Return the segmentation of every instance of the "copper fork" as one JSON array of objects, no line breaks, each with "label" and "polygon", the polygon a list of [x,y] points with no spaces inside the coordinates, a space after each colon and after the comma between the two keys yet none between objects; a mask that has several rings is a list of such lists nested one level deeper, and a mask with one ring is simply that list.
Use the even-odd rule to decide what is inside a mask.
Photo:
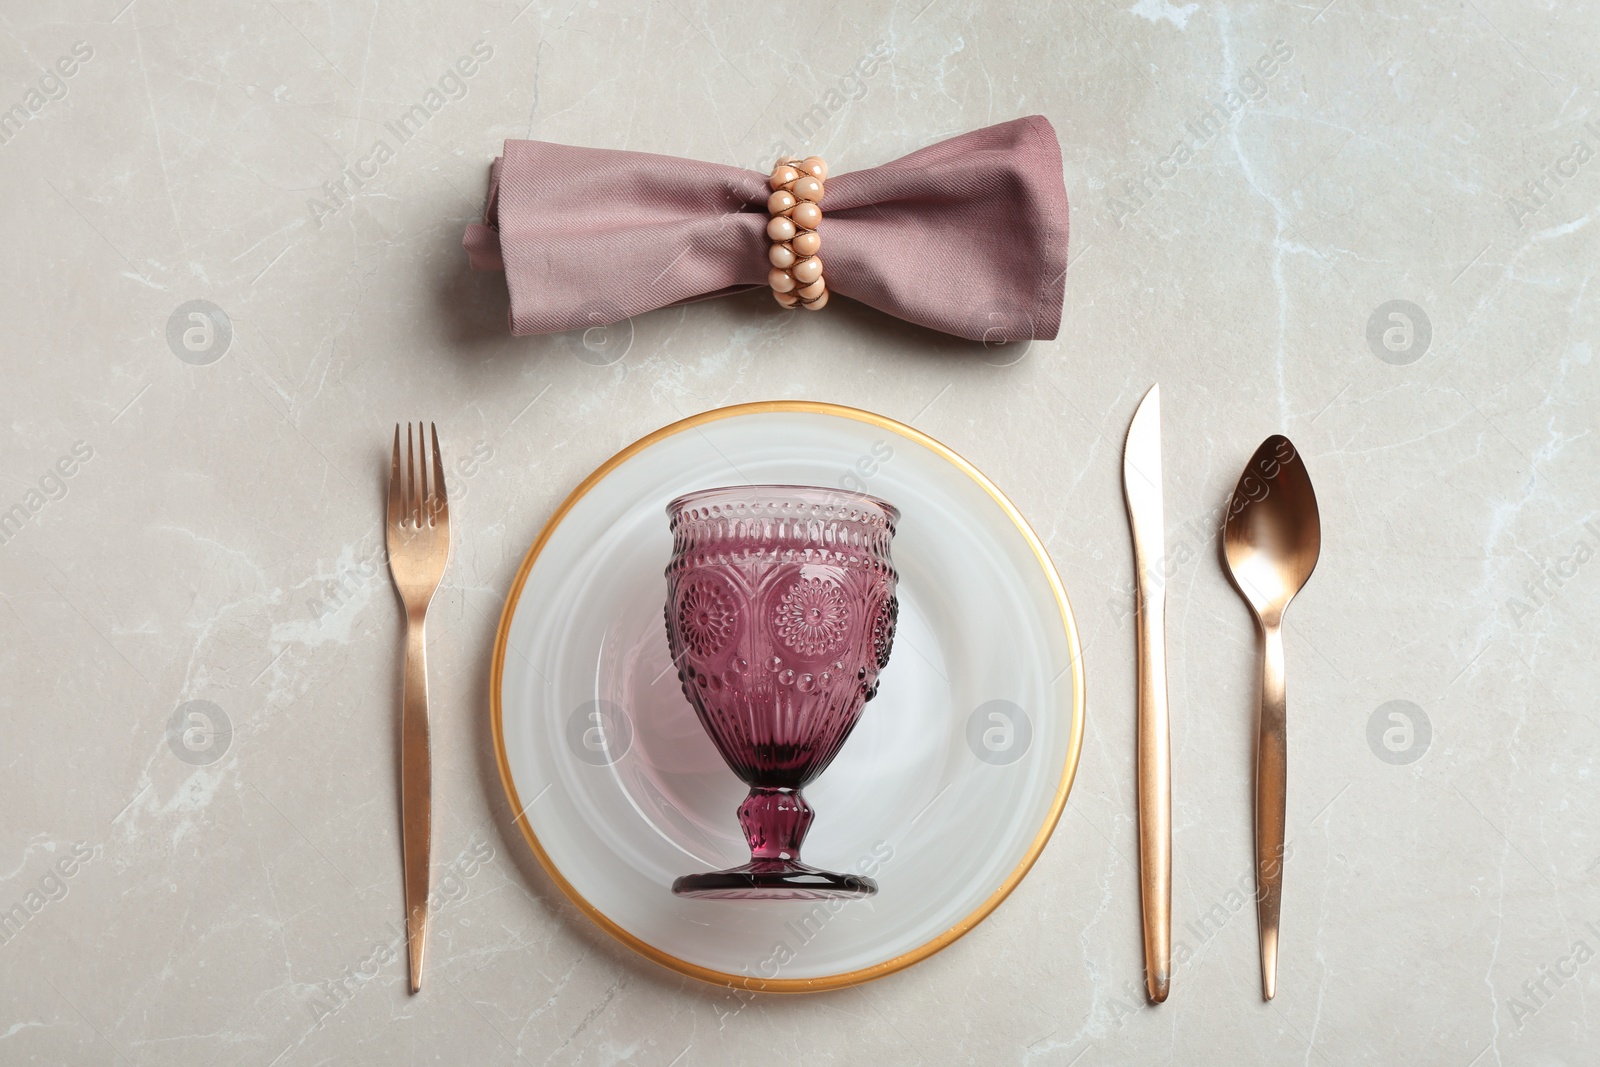
[{"label": "copper fork", "polygon": [[387,508],[387,546],[391,575],[405,609],[406,633],[400,752],[404,886],[411,993],[420,991],[428,918],[431,846],[431,767],[426,660],[425,614],[447,565],[450,552],[450,533],[444,474],[436,428],[429,424],[432,435],[432,474],[429,478],[426,441],[419,421],[414,450],[410,423],[406,427],[406,464],[402,477],[398,423],[395,432]]}]

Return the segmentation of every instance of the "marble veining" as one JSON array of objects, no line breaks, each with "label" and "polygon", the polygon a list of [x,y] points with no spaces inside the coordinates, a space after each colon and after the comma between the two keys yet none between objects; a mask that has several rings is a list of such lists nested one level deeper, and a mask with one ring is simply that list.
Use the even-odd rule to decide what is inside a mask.
[{"label": "marble veining", "polygon": [[[1590,4],[1304,2],[1024,4],[942,0],[839,6],[576,2],[200,4],[191,0],[46,0],[0,19],[0,213],[8,251],[0,441],[0,1062],[7,1064],[738,1064],[755,1058],[823,1063],[1587,1065],[1600,1045],[1600,807],[1594,635],[1600,628],[1600,387],[1595,374],[1600,17]],[[487,687],[495,620],[521,556],[566,493],[614,451],[663,424],[717,405],[772,398],[819,399],[875,409],[942,439],[999,482],[1048,542],[1084,632],[1090,715],[1083,760],[1065,817],[1034,871],[992,917],[943,953],[888,979],[833,994],[776,998],[704,986],[633,957],[564,901],[512,827],[488,740]],[[764,293],[665,310],[577,335],[511,339],[502,278],[468,273],[460,234],[481,212],[488,164],[508,136],[669,153],[766,170],[780,150],[824,155],[835,173],[885,162],[952,133],[1036,112],[1060,133],[1073,218],[1065,316],[1058,340],[990,348],[919,330],[839,298],[820,314],[783,314]],[[1219,513],[1248,456],[1279,431],[1304,455],[1323,509],[1323,555],[1287,626],[1291,790],[1278,999],[1259,1001],[1251,894],[1252,621],[1217,565]],[[459,543],[430,619],[435,755],[435,921],[424,993],[406,995],[395,758],[400,621],[381,553],[381,501],[393,424],[421,417],[439,423]],[[1143,1002],[1134,816],[1132,564],[1119,480],[1121,440],[1138,399],[1158,380],[1165,400],[1169,643],[1174,759],[1174,981],[1168,1004]]]}]

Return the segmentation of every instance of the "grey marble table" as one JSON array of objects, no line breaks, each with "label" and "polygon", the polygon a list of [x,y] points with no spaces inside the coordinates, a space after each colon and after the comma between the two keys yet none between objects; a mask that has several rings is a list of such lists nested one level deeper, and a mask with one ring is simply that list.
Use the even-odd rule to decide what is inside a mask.
[{"label": "grey marble table", "polygon": [[[1594,1062],[1600,975],[1600,808],[1596,790],[1600,520],[1596,366],[1600,20],[1591,4],[1301,2],[1040,4],[946,0],[859,4],[250,2],[51,0],[0,14],[0,209],[8,263],[0,399],[0,1061],[9,1064],[789,1063],[1576,1064]],[[726,403],[812,398],[873,408],[941,438],[997,479],[1048,541],[1086,637],[1089,724],[1081,771],[1055,838],[1014,896],[969,936],[914,968],[855,990],[752,999],[640,961],[566,904],[510,825],[485,726],[491,635],[516,564],[561,497],[616,449],[666,422]],[[843,299],[819,315],[781,315],[762,294],[645,315],[592,337],[509,338],[502,281],[467,272],[459,238],[481,207],[487,165],[505,136],[657,151],[765,169],[780,148],[820,151],[838,171],[880,163],[941,137],[1032,112],[1058,127],[1074,214],[1065,317],[1058,340],[994,349],[910,328]],[[1325,550],[1288,629],[1292,768],[1280,994],[1261,1003],[1250,905],[1253,623],[1216,563],[1217,513],[1248,455],[1274,431],[1302,448],[1321,496]],[[436,419],[454,456],[458,554],[433,612],[437,877],[446,888],[423,995],[410,997],[393,946],[401,899],[394,741],[399,623],[378,540],[385,446],[396,420]],[[1132,762],[1134,658],[1119,454],[1127,418],[1152,381],[1163,383],[1168,481],[1177,974],[1166,1006],[1142,1001]]]}]

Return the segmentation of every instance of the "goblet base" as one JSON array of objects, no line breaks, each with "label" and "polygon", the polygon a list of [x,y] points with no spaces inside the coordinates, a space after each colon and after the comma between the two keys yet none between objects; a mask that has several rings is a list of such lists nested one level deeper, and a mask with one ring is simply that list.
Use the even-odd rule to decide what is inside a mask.
[{"label": "goblet base", "polygon": [[859,898],[874,895],[878,887],[874,880],[859,875],[828,872],[795,861],[779,860],[760,860],[725,870],[677,877],[672,886],[672,892],[679,896],[707,899],[817,900],[839,898]]}]

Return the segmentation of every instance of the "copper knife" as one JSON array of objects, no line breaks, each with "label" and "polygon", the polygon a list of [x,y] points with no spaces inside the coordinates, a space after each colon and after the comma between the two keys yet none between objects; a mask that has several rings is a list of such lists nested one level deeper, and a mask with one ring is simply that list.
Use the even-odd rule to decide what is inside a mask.
[{"label": "copper knife", "polygon": [[1152,1003],[1164,1002],[1170,990],[1171,968],[1171,760],[1165,660],[1165,577],[1163,495],[1159,384],[1148,391],[1132,418],[1124,447],[1123,484],[1133,545],[1137,603],[1137,786],[1140,850],[1140,873],[1147,990]]}]

